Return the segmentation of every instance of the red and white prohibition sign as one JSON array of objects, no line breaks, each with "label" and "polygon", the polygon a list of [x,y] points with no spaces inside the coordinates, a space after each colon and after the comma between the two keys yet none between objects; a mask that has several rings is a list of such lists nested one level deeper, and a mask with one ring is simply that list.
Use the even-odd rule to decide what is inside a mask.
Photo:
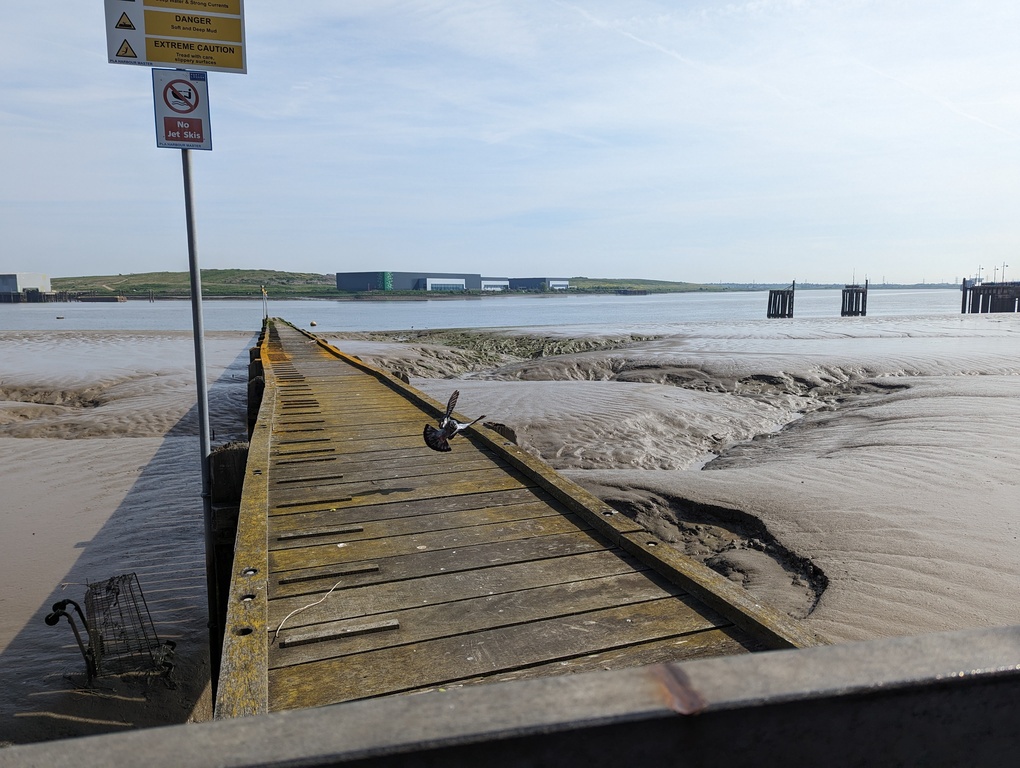
[{"label": "red and white prohibition sign", "polygon": [[169,109],[178,114],[189,114],[195,111],[199,105],[199,92],[188,80],[176,79],[166,84],[163,90],[163,101]]},{"label": "red and white prohibition sign", "polygon": [[152,75],[157,147],[176,149],[193,149],[212,150],[211,140],[207,75],[206,71],[172,70],[153,68]]}]

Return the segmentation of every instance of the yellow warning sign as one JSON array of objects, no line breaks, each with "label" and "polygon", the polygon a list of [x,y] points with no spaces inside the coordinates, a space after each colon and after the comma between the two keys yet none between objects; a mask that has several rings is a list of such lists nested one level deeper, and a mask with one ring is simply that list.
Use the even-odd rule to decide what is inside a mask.
[{"label": "yellow warning sign", "polygon": [[242,73],[246,73],[243,0],[133,0],[129,5],[121,0],[105,0],[108,60],[112,63],[148,66],[161,66]]},{"label": "yellow warning sign", "polygon": [[244,62],[241,45],[221,43],[192,41],[169,38],[146,37],[146,56],[149,61],[163,63],[185,68],[204,69],[243,70]]},{"label": "yellow warning sign", "polygon": [[214,40],[239,44],[242,40],[241,19],[203,14],[176,13],[146,10],[144,14],[146,35],[151,36]]},{"label": "yellow warning sign", "polygon": [[137,58],[137,55],[125,38],[118,49],[116,55],[117,57],[132,58]]}]

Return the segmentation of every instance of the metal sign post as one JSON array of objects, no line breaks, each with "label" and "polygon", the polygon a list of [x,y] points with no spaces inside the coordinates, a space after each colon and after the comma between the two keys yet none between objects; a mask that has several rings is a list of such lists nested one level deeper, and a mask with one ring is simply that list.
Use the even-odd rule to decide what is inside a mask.
[{"label": "metal sign post", "polygon": [[207,79],[207,73],[203,71],[152,69],[152,75],[157,147],[181,149],[195,355],[201,467],[204,533],[210,637],[210,666],[215,690],[222,644],[222,629],[220,625],[221,601],[217,571],[211,485],[211,433],[209,416],[207,375],[205,359],[201,280],[193,203],[193,190],[190,151],[194,149],[212,150]]},{"label": "metal sign post", "polygon": [[193,209],[193,200],[190,155],[190,149],[181,149],[190,278],[193,330],[195,354],[200,446],[204,534],[210,638],[212,686],[215,692],[219,668],[219,658],[222,648],[222,630],[219,617],[221,600],[219,594],[215,553],[215,538],[212,510],[210,458],[211,454],[211,437],[208,402],[208,392],[204,345],[204,324],[202,306],[202,292]]},{"label": "metal sign post", "polygon": [[179,69],[152,69],[157,147],[181,149],[195,353],[205,541],[211,685],[215,697],[222,649],[221,607],[225,609],[220,595],[212,509],[211,476],[211,448],[201,283],[194,218],[190,150],[212,150],[207,78],[209,70],[246,74],[243,0],[225,0],[213,4],[202,0],[105,0],[108,62],[149,67],[162,63]]}]

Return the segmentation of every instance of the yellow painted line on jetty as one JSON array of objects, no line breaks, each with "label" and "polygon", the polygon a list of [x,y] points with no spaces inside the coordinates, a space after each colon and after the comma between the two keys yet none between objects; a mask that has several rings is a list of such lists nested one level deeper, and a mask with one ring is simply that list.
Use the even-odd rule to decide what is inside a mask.
[{"label": "yellow painted line on jetty", "polygon": [[803,647],[820,641],[788,617],[755,600],[743,589],[665,544],[634,522],[492,431],[478,426],[457,437],[451,453],[434,453],[423,444],[421,429],[442,414],[442,405],[387,372],[372,367],[281,320],[269,320],[259,345],[266,386],[250,445],[241,505],[215,716],[233,717],[483,682],[644,665],[773,648]]}]

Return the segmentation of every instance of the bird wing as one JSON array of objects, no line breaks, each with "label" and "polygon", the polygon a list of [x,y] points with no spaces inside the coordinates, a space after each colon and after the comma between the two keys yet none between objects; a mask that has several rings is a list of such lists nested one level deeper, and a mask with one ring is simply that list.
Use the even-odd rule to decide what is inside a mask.
[{"label": "bird wing", "polygon": [[485,418],[487,417],[483,415],[467,423],[454,422],[455,426],[455,433],[465,430]]},{"label": "bird wing", "polygon": [[449,452],[451,449],[449,445],[446,431],[436,428],[431,425],[425,425],[423,432],[423,437],[427,446],[433,450],[441,452]]},{"label": "bird wing", "polygon": [[449,398],[445,414],[444,419],[449,419],[455,408],[457,401],[459,397],[459,390],[455,390]]}]

